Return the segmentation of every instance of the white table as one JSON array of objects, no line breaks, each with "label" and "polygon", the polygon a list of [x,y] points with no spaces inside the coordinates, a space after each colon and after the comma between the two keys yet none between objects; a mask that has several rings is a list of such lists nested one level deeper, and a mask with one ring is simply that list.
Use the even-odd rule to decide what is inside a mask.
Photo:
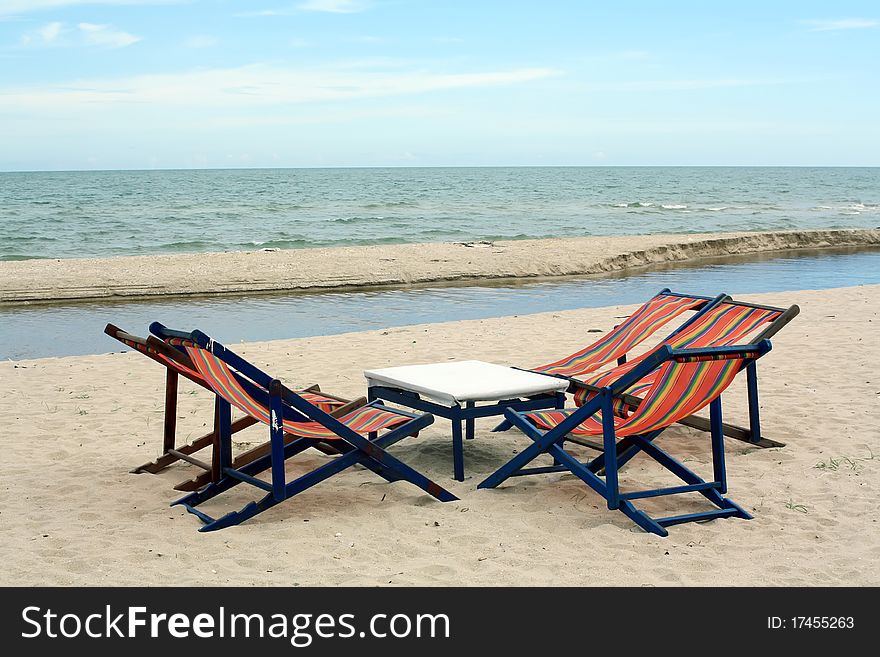
[{"label": "white table", "polygon": [[[474,420],[479,417],[502,415],[506,409],[529,410],[563,407],[569,382],[565,379],[474,360],[412,365],[364,371],[370,401],[383,399],[452,420],[454,476],[457,481],[464,480],[462,421],[466,425],[465,434],[468,439],[474,438]],[[487,405],[477,406],[477,402],[495,402]]]}]

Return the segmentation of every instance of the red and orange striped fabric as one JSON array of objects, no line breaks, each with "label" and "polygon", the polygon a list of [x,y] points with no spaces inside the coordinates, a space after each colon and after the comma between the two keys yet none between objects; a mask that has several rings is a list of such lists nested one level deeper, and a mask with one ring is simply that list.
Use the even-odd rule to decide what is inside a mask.
[{"label": "red and orange striped fabric", "polygon": [[169,358],[160,352],[147,345],[120,337],[119,339],[127,345],[137,350],[150,355],[158,360],[167,367],[179,373],[185,374],[202,381],[201,375],[197,372],[174,360]]},{"label": "red and orange striped fabric", "polygon": [[[239,380],[227,364],[206,350],[191,343],[184,343],[184,347],[202,377],[210,388],[236,408],[266,424],[270,424],[270,415],[268,407],[256,399]],[[364,406],[336,419],[349,428],[362,435],[396,427],[410,420],[407,416],[368,406]],[[319,423],[310,421],[295,421],[285,417],[283,424],[285,432],[302,437],[329,440],[340,440],[340,436]],[[313,393],[296,393],[310,401],[307,397]]]},{"label": "red and orange striped fabric", "polygon": [[[197,371],[189,368],[181,363],[146,345],[122,338],[122,341],[129,346],[141,352],[149,354],[158,359],[166,366],[178,372],[189,376],[208,385],[203,376]],[[325,412],[329,412],[345,404],[345,402],[316,393],[308,391],[297,391],[299,395]],[[194,343],[177,338],[167,338],[166,343],[172,346],[185,347]]]},{"label": "red and orange striped fabric", "polygon": [[[721,394],[731,383],[740,369],[743,361],[740,357],[714,360],[693,360],[685,362],[668,361],[658,369],[644,399],[637,409],[625,418],[615,414],[614,423],[616,436],[642,435],[667,426],[702,409]],[[554,428],[576,409],[533,411],[526,416],[536,425],[547,430]],[[595,436],[603,434],[601,411],[597,412],[569,433],[580,436]]]},{"label": "red and orange striped fabric", "polygon": [[[758,308],[728,303],[722,303],[708,311],[687,328],[645,354],[634,358],[624,364],[582,379],[584,383],[598,387],[609,385],[631,370],[649,355],[664,345],[668,345],[674,349],[714,347],[741,344],[755,331],[763,325],[776,319],[783,311]],[[656,374],[647,376],[626,392],[633,395],[639,395],[645,392],[653,381]],[[574,397],[577,405],[582,405],[595,394],[583,388],[576,390]],[[619,400],[615,401],[615,413],[626,417],[630,408]]]},{"label": "red and orange striped fabric", "polygon": [[697,299],[665,294],[659,294],[642,306],[607,335],[591,345],[567,357],[549,364],[533,368],[533,371],[554,375],[573,377],[587,374],[625,354],[660,328],[683,313],[705,303],[706,299]]}]

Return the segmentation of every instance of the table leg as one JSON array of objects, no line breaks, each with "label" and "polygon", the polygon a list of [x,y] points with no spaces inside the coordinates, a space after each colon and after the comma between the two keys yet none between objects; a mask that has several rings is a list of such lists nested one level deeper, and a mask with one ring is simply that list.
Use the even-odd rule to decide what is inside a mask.
[{"label": "table leg", "polygon": [[[555,409],[561,410],[565,408],[566,397],[564,392],[556,392],[556,400]],[[556,466],[561,465],[560,461],[554,457],[553,460],[553,465]],[[564,439],[558,443],[559,447],[564,449]]]},{"label": "table leg", "polygon": [[[475,436],[475,420],[473,417],[469,417],[466,421],[466,431],[465,435],[467,440],[473,440]],[[475,406],[475,402],[466,402],[466,409],[473,409]]]},{"label": "table leg", "polygon": [[[373,386],[367,386],[367,403],[371,404],[379,399],[373,391]],[[373,441],[380,436],[378,431],[371,431],[367,436],[367,440]]]},{"label": "table leg", "polygon": [[462,430],[462,419],[459,407],[454,407],[452,413],[453,454],[454,468],[454,479],[460,481],[464,481],[464,464],[463,453]]}]

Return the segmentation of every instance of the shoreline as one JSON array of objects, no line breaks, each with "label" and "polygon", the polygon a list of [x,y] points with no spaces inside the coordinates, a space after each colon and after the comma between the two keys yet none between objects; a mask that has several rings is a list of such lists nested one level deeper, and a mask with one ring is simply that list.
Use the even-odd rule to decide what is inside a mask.
[{"label": "shoreline", "polygon": [[880,229],[839,229],[593,237],[461,243],[431,243],[262,251],[135,256],[100,259],[71,259],[0,261],[0,306],[46,303],[274,293],[344,291],[424,285],[549,279],[619,272],[647,266],[698,261],[702,259],[773,252],[844,247],[880,247]]}]

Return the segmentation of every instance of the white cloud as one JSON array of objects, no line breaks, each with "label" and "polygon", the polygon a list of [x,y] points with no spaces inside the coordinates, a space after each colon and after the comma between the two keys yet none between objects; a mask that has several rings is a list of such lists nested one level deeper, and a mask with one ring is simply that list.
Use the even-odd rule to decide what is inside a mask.
[{"label": "white cloud", "polygon": [[79,23],[76,28],[66,27],[64,23],[57,21],[48,23],[36,30],[24,34],[21,38],[21,45],[29,47],[72,46],[91,46],[117,48],[128,46],[141,40],[141,38],[126,32],[112,28],[112,26],[87,23]]},{"label": "white cloud", "polygon": [[157,4],[176,4],[186,0],[0,0],[0,15],[15,15],[47,10],[86,5],[134,5]]},{"label": "white cloud", "polygon": [[63,25],[61,22],[56,21],[46,24],[36,32],[43,38],[43,42],[50,43],[55,41],[61,33]]},{"label": "white cloud", "polygon": [[306,11],[312,11],[336,13],[354,13],[363,11],[367,8],[367,4],[359,0],[307,0],[298,6],[299,8]]},{"label": "white cloud", "polygon": [[47,46],[56,45],[60,36],[63,31],[63,23],[56,21],[46,24],[35,30],[22,35],[20,42],[23,46]]},{"label": "white cloud", "polygon": [[648,62],[654,59],[655,55],[651,52],[643,50],[634,50],[621,50],[590,54],[577,58],[577,62],[590,65],[603,65],[633,62],[639,63]]},{"label": "white cloud", "polygon": [[402,71],[356,70],[334,67],[293,70],[261,65],[252,65],[234,68],[198,70],[184,73],[142,75],[125,78],[71,81],[65,84],[34,87],[0,88],[0,104],[8,114],[14,112],[70,116],[79,111],[91,114],[98,109],[117,110],[125,106],[144,109],[155,107],[164,109],[186,107],[230,110],[381,97],[411,95],[447,90],[525,83],[559,75],[554,69],[530,68],[472,73],[436,73],[420,70]]},{"label": "white cloud", "polygon": [[91,45],[113,48],[119,48],[131,45],[141,40],[141,37],[136,36],[126,32],[114,29],[108,25],[100,25],[89,23],[79,23],[77,26],[83,37],[86,44]]},{"label": "white cloud", "polygon": [[612,54],[612,56],[618,59],[634,61],[641,61],[653,58],[653,53],[642,50],[622,50]]},{"label": "white cloud", "polygon": [[599,92],[656,92],[697,91],[701,90],[786,84],[804,80],[763,79],[724,78],[716,79],[682,79],[660,80],[627,80],[599,83],[587,83],[581,87],[588,91]]},{"label": "white cloud", "polygon": [[184,43],[187,47],[197,49],[213,47],[218,44],[218,38],[208,35],[195,35],[186,39]]},{"label": "white cloud", "polygon": [[232,15],[235,17],[260,17],[283,16],[288,16],[297,12],[296,8],[290,9],[285,9],[269,9],[238,12]]},{"label": "white cloud", "polygon": [[288,6],[268,9],[243,11],[235,14],[235,16],[242,17],[290,16],[304,11],[334,13],[344,14],[362,12],[370,7],[365,0],[305,0],[305,2]]},{"label": "white cloud", "polygon": [[831,31],[872,28],[880,26],[880,20],[874,19],[854,18],[848,19],[838,19],[808,20],[800,21],[803,23],[811,26],[810,31]]},{"label": "white cloud", "polygon": [[352,37],[348,40],[353,43],[357,43],[369,45],[376,45],[380,44],[385,43],[386,40],[384,38],[370,35],[362,35],[360,36]]}]

